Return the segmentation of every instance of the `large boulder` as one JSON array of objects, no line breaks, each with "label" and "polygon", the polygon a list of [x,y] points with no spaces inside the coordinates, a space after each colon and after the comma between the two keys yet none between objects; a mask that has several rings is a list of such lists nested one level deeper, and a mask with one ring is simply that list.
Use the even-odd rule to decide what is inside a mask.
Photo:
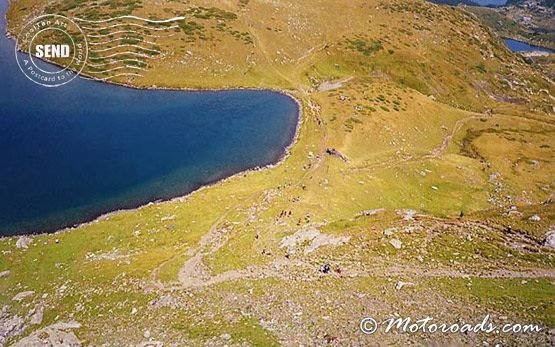
[{"label": "large boulder", "polygon": [[544,242],[543,242],[545,246],[555,249],[555,225],[552,225],[548,231],[545,236]]},{"label": "large boulder", "polygon": [[20,236],[16,242],[16,248],[21,249],[27,249],[30,245],[32,242],[32,238],[28,236]]},{"label": "large boulder", "polygon": [[36,293],[33,291],[24,291],[15,295],[12,300],[20,302],[34,295]]}]

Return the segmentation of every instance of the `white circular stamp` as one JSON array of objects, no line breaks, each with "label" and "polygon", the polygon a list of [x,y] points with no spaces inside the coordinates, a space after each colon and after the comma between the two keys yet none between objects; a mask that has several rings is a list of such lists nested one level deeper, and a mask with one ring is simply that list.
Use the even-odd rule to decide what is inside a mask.
[{"label": "white circular stamp", "polygon": [[56,87],[64,85],[76,78],[84,69],[88,56],[88,45],[85,33],[74,21],[62,15],[50,14],[37,17],[24,25],[17,38],[15,49],[16,60],[22,72],[33,82],[46,87]]}]

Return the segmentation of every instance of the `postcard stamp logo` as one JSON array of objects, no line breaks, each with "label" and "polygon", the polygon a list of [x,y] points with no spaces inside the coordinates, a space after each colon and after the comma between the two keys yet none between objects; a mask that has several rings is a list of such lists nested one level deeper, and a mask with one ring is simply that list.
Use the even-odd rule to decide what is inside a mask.
[{"label": "postcard stamp logo", "polygon": [[[18,65],[27,78],[40,85],[47,87],[57,87],[69,83],[82,72],[86,64],[88,56],[88,45],[85,33],[74,21],[62,15],[50,14],[37,17],[24,25],[17,38],[15,53]],[[52,64],[48,64],[40,59],[47,61]]]}]

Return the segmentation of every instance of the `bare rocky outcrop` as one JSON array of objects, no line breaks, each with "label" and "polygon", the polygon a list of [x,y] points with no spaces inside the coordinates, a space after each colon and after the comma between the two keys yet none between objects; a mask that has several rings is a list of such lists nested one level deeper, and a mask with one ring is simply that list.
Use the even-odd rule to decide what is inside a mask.
[{"label": "bare rocky outcrop", "polygon": [[342,161],[347,162],[350,160],[342,153],[338,150],[334,148],[327,148],[326,150],[326,154],[340,158]]},{"label": "bare rocky outcrop", "polygon": [[555,225],[551,225],[549,229],[545,236],[545,238],[543,244],[548,247],[555,249]]},{"label": "bare rocky outcrop", "polygon": [[303,246],[304,243],[309,245],[303,248],[305,254],[311,253],[320,247],[329,245],[334,246],[340,245],[348,242],[350,238],[342,236],[338,237],[321,233],[319,230],[313,227],[306,227],[301,229],[294,234],[283,238],[280,242],[280,248],[286,248],[289,254],[296,254]]},{"label": "bare rocky outcrop", "polygon": [[4,346],[7,340],[17,336],[20,336],[26,328],[24,322],[23,318],[17,315],[11,315],[10,313],[9,306],[4,306],[0,311],[0,346]]},{"label": "bare rocky outcrop", "polygon": [[318,91],[328,91],[337,89],[342,88],[345,83],[353,79],[353,77],[347,77],[349,78],[338,79],[340,80],[329,81],[325,81],[321,83],[318,87]]},{"label": "bare rocky outcrop", "polygon": [[74,321],[66,323],[62,322],[51,325],[42,329],[38,330],[14,344],[13,347],[79,347],[82,345],[80,341],[77,337],[71,330],[80,328],[81,326],[78,322]]}]

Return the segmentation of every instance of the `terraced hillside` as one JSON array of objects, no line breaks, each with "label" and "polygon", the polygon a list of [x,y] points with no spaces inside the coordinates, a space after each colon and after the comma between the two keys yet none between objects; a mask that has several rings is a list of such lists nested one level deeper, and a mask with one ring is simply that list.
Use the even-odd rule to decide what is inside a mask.
[{"label": "terraced hillside", "polygon": [[[241,0],[141,1],[12,0],[8,16],[11,35],[16,35],[22,24],[41,13],[57,13],[75,19],[85,31],[92,50],[86,76],[139,87],[180,88],[266,88],[284,90],[302,103],[302,115],[296,142],[285,159],[275,167],[243,173],[182,198],[105,216],[91,223],[50,235],[0,239],[0,345],[62,335],[84,345],[201,346],[348,346],[431,343],[477,345],[549,345],[554,343],[555,215],[553,200],[555,181],[555,129],[554,86],[547,74],[512,53],[472,16],[459,9],[438,6],[422,1]],[[381,319],[396,316],[418,319],[432,316],[437,322],[478,324],[488,314],[496,322],[537,323],[543,328],[539,333],[387,334],[366,335],[358,330],[362,317]]]}]

